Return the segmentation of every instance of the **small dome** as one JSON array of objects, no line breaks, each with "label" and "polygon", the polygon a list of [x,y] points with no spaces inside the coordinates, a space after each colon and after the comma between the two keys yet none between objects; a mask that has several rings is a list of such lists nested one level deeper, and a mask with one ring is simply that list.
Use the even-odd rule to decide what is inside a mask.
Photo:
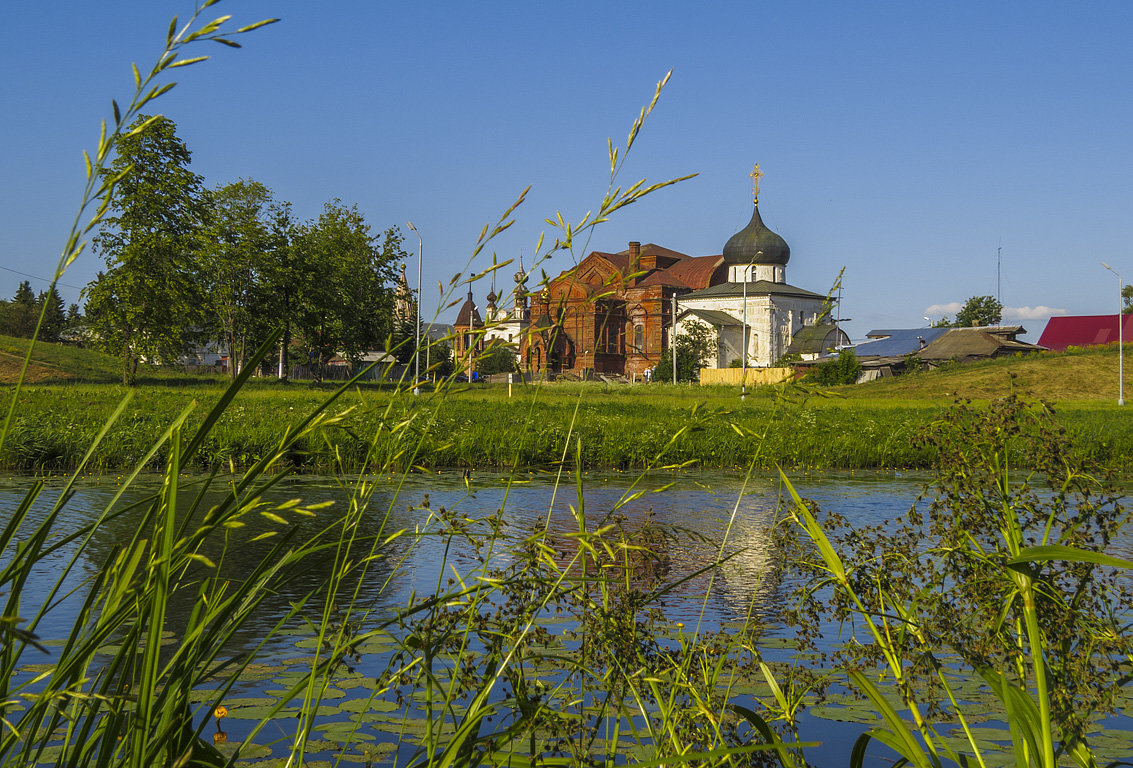
[{"label": "small dome", "polygon": [[723,251],[724,261],[729,264],[771,264],[786,265],[790,257],[790,248],[781,236],[767,228],[761,219],[757,204],[751,219],[747,226],[732,236],[727,242]]},{"label": "small dome", "polygon": [[489,304],[494,304],[498,298],[498,297],[494,290],[490,290],[486,298]]}]

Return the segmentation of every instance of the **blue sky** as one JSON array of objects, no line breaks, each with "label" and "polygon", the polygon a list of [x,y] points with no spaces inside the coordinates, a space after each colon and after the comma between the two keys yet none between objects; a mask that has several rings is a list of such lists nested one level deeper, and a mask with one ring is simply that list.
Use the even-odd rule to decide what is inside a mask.
[{"label": "blue sky", "polygon": [[[332,197],[358,206],[375,229],[402,228],[413,282],[417,241],[404,222],[413,220],[424,239],[424,309],[436,307],[437,285],[465,267],[481,228],[498,217],[527,184],[533,189],[510,229],[473,268],[522,254],[529,265],[548,216],[576,220],[599,204],[607,182],[606,138],[622,143],[632,120],[669,68],[674,73],[619,179],[624,183],[700,174],[616,214],[577,252],[622,250],[630,240],[655,243],[693,255],[716,254],[750,216],[750,166],[762,167],[761,214],[791,245],[790,283],[824,293],[844,266],[844,309],[853,338],[877,327],[912,327],[955,310],[969,295],[996,294],[996,250],[1002,246],[1002,295],[1009,321],[1021,321],[1036,339],[1050,314],[1102,314],[1117,309],[1117,280],[1099,264],[1106,260],[1133,283],[1133,3],[839,2],[404,3],[225,0],[212,9],[242,25],[272,15],[283,21],[246,37],[241,51],[208,46],[214,60],[178,71],[179,85],[154,107],[174,120],[208,186],[254,177],[309,219]],[[7,4],[0,39],[5,117],[0,123],[0,296],[11,297],[23,275],[49,276],[76,208],[83,178],[81,151],[93,147],[112,98],[129,97],[131,61],[147,69],[158,54],[171,15],[188,16],[192,3],[124,0],[104,4],[61,0]],[[103,264],[100,256],[87,252],[62,279],[68,303]],[[572,255],[558,254],[547,271],[570,267]]]}]

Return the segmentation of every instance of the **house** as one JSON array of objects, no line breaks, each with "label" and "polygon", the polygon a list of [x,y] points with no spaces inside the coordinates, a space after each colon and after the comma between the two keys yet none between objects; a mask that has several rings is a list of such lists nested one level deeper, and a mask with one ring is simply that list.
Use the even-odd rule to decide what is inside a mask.
[{"label": "house", "polygon": [[1133,314],[1114,315],[1058,316],[1050,318],[1038,342],[1042,346],[1054,351],[1063,351],[1070,346],[1083,347],[1117,342],[1119,338],[1118,317],[1121,320],[1120,336],[1128,342],[1133,334]]},{"label": "house", "polygon": [[1017,326],[990,326],[963,328],[951,328],[915,354],[931,368],[947,362],[967,362],[1016,354],[1043,351],[1045,347],[1020,341],[1016,337],[1027,332],[1025,328]]},{"label": "house", "polygon": [[948,362],[967,362],[998,357],[1011,354],[1041,351],[1044,347],[1017,340],[1017,336],[1026,333],[1025,327],[1016,326],[988,326],[964,328],[938,327],[872,330],[866,335],[869,340],[852,347],[863,368],[858,383],[891,376],[904,372],[911,358],[915,357],[924,366],[934,368]]}]

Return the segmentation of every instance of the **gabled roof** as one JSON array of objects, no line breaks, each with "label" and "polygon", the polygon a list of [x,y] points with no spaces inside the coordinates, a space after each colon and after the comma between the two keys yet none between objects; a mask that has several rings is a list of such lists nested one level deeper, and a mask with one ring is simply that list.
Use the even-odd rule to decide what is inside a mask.
[{"label": "gabled roof", "polygon": [[[1118,341],[1118,315],[1093,315],[1089,316],[1071,316],[1051,317],[1038,341],[1040,345],[1056,351],[1062,351],[1071,346],[1088,346],[1104,344]],[[1123,319],[1122,332],[1125,340],[1129,340],[1133,334],[1133,313],[1119,316]]]},{"label": "gabled roof", "polygon": [[742,321],[723,311],[695,308],[689,308],[679,313],[678,320],[685,318],[686,316],[691,315],[708,323],[714,327],[731,327],[742,326]]},{"label": "gabled roof", "polygon": [[[746,284],[746,292],[747,296],[772,295],[778,295],[825,299],[824,295],[783,283],[777,283],[766,280],[758,280]],[[743,283],[733,282],[725,282],[699,290],[681,297],[682,301],[689,299],[729,297],[736,297],[744,295],[745,287]]]},{"label": "gabled roof", "polygon": [[723,264],[722,256],[707,256],[705,257],[685,257],[668,267],[661,267],[652,271],[638,283],[636,287],[667,286],[689,290],[695,290],[707,288],[717,268]]},{"label": "gabled roof", "polygon": [[941,336],[916,354],[923,360],[944,360],[991,357],[1016,352],[1029,352],[1043,350],[1041,346],[1015,340],[986,328],[975,327],[971,328],[950,328]]}]

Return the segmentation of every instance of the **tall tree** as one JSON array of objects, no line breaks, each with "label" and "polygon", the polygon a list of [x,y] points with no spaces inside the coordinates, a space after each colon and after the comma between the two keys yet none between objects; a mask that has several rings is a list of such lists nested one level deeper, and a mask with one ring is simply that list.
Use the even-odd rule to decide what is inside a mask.
[{"label": "tall tree", "polygon": [[298,227],[292,245],[292,273],[299,293],[293,315],[295,326],[300,332],[311,357],[325,365],[336,353],[355,360],[366,350],[384,347],[392,331],[394,265],[408,257],[401,247],[402,237],[396,228],[388,229],[381,238],[374,237],[356,206],[347,207],[337,200],[327,203],[317,220]]},{"label": "tall tree", "polygon": [[39,295],[38,301],[39,307],[46,306],[40,331],[40,338],[46,341],[55,342],[59,341],[67,326],[67,319],[62,298],[54,285]]},{"label": "tall tree", "polygon": [[110,210],[93,242],[108,266],[87,289],[87,316],[95,338],[106,350],[123,356],[123,383],[133,384],[138,362],[143,358],[166,362],[184,353],[203,321],[199,260],[201,225],[201,178],[189,169],[191,152],[176,134],[176,125],[166,118],[140,116],[131,129],[143,129],[123,136],[118,143],[118,154],[103,175],[121,177],[109,201]]},{"label": "tall tree", "polygon": [[273,235],[271,218],[275,203],[267,186],[252,180],[242,180],[218,188],[206,195],[209,235],[203,250],[212,334],[227,352],[229,376],[234,378],[243,366],[246,355],[257,347],[271,327],[273,318],[266,273],[274,260],[278,260],[279,243]]},{"label": "tall tree", "polygon": [[969,298],[963,307],[957,314],[956,320],[951,324],[955,327],[986,326],[997,325],[1001,322],[1003,306],[994,296],[974,296]]},{"label": "tall tree", "polygon": [[1133,314],[1133,285],[1125,285],[1122,290],[1122,296],[1124,303],[1122,310],[1122,314]]},{"label": "tall tree", "polygon": [[0,329],[5,334],[22,338],[31,338],[34,333],[39,313],[40,306],[32,289],[29,281],[22,281],[19,285],[12,300],[3,307],[3,312],[0,318]]}]

